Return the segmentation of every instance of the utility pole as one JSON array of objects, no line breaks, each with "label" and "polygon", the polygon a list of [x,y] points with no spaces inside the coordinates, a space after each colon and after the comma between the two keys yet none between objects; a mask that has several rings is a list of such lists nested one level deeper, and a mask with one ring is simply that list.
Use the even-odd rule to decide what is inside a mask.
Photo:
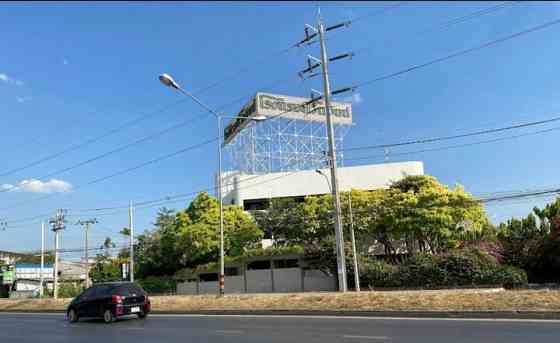
[{"label": "utility pole", "polygon": [[[328,146],[328,159],[331,177],[331,190],[333,198],[334,218],[334,227],[336,238],[337,266],[338,276],[339,292],[347,292],[347,283],[345,257],[344,240],[342,226],[340,201],[335,144],[333,123],[330,99],[331,95],[339,94],[353,89],[346,88],[335,91],[331,93],[328,66],[328,62],[346,58],[350,58],[355,54],[351,53],[347,53],[328,59],[325,41],[325,32],[343,27],[348,26],[348,22],[336,25],[326,28],[319,13],[318,18],[317,28],[306,24],[305,31],[305,38],[297,44],[300,46],[311,43],[314,38],[319,37],[320,49],[321,54],[320,59],[309,56],[307,61],[308,67],[299,73],[300,77],[307,73],[311,73],[316,68],[320,66],[322,70],[323,86],[323,93],[321,97],[324,101],[327,126]],[[318,74],[312,74],[310,77],[316,76]]]},{"label": "utility pole", "polygon": [[41,257],[40,278],[40,284],[39,293],[41,298],[43,297],[44,293],[44,264],[45,236],[45,224],[43,220],[41,223]]},{"label": "utility pole", "polygon": [[58,209],[54,217],[50,219],[49,223],[52,225],[52,230],[55,234],[54,241],[55,248],[54,246],[55,253],[54,260],[54,286],[53,293],[56,300],[58,297],[58,269],[59,235],[59,231],[64,229],[66,221],[65,216],[67,210],[62,209]]},{"label": "utility pole", "polygon": [[134,236],[133,215],[133,206],[132,201],[130,201],[129,206],[129,225],[130,249],[129,260],[130,258],[129,266],[130,282],[134,282]]},{"label": "utility pole", "polygon": [[85,288],[89,288],[90,287],[89,280],[90,280],[89,275],[89,256],[88,252],[89,248],[88,240],[89,226],[98,223],[97,219],[95,218],[91,218],[93,219],[83,220],[78,220],[77,225],[85,226],[85,250],[84,254],[85,264]]},{"label": "utility pole", "polygon": [[353,257],[354,278],[355,284],[355,288],[357,292],[360,292],[360,284],[359,271],[357,257],[357,253],[355,239],[353,220],[352,201],[352,194],[350,189],[348,197],[349,209],[350,234],[352,247]]}]

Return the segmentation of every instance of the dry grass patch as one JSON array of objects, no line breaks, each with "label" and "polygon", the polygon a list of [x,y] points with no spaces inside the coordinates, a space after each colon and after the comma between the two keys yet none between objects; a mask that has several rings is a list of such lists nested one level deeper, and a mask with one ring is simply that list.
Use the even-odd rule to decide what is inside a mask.
[{"label": "dry grass patch", "polygon": [[[441,291],[397,291],[349,293],[344,294],[334,293],[260,294],[227,295],[221,298],[213,295],[151,297],[153,312],[187,312],[211,310],[342,310],[350,311],[355,310],[365,311],[396,310],[457,311],[560,311],[560,291],[556,290],[508,291],[492,292],[471,290],[445,290]],[[0,299],[0,311],[64,311],[71,299]]]},{"label": "dry grass patch", "polygon": [[363,310],[418,310],[441,311],[483,311],[487,310],[504,311],[560,311],[560,291],[518,291],[484,292],[468,290],[458,290],[454,291],[412,291],[368,292],[340,294],[336,293],[307,293],[291,294],[227,295],[221,299],[215,296],[190,296],[152,297],[153,311],[236,310]]}]

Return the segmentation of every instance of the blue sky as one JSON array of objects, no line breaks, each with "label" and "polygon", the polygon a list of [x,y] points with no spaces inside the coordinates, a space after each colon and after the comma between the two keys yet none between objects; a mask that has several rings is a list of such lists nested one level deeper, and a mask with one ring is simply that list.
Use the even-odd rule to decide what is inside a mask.
[{"label": "blue sky", "polygon": [[[216,165],[214,143],[87,187],[83,184],[215,136],[215,121],[195,104],[180,97],[157,82],[157,74],[168,71],[190,91],[200,90],[247,66],[246,71],[198,95],[214,108],[260,90],[307,97],[310,88],[321,88],[317,80],[302,82],[295,74],[304,67],[306,53],[317,54],[317,46],[277,53],[302,38],[304,24],[315,22],[316,2],[288,3],[154,3],[122,3],[3,3],[0,15],[2,46],[0,57],[0,106],[3,128],[0,139],[2,155],[1,174],[103,134],[148,113],[159,112],[98,141],[26,169],[1,176],[0,183],[7,186],[44,176],[191,118],[201,118],[197,122],[70,171],[27,185],[27,191],[0,192],[0,219],[10,222],[7,229],[0,233],[0,250],[31,250],[40,247],[40,225],[29,217],[52,213],[56,208],[83,209],[126,205],[129,200],[142,201],[209,187]],[[560,48],[557,43],[560,24],[549,28],[356,90],[354,108],[355,125],[344,140],[347,147],[397,142],[408,139],[447,135],[555,117],[560,111],[558,101]],[[368,50],[331,65],[333,89],[349,86],[462,50],[560,18],[560,3],[518,3],[489,14],[439,30],[429,30],[451,19],[493,6],[500,2],[436,3],[408,3],[376,16],[367,16],[347,28],[329,33],[328,49],[331,55],[348,51]],[[557,131],[548,133],[458,149],[391,157],[395,153],[471,142],[500,136],[491,136],[390,150],[389,161],[419,160],[425,163],[425,171],[447,184],[462,183],[470,193],[483,194],[506,190],[522,190],[558,185]],[[72,211],[67,229],[61,236],[62,247],[81,247],[83,231],[71,223],[95,215],[99,220],[91,236],[96,246],[108,235],[121,242],[117,232],[128,223],[126,210],[101,216]],[[321,11],[329,25],[377,11],[395,2],[364,3],[333,2],[322,4]],[[535,205],[542,205],[546,198],[495,204],[487,208],[493,222],[525,214]],[[139,230],[149,229],[157,208],[148,208],[135,213],[135,226]],[[35,200],[49,194],[32,192],[62,190],[68,182],[74,190]],[[502,136],[553,128],[554,124],[506,133]],[[384,152],[378,150],[347,154],[347,158],[377,155]],[[245,100],[223,110],[233,114]],[[375,158],[359,163],[381,163],[384,158]],[[185,207],[186,201],[167,205],[173,208]]]}]

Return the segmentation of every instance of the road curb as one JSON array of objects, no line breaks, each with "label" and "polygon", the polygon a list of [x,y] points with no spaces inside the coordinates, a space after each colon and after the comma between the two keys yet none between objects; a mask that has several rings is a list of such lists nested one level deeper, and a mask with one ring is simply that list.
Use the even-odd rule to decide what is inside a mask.
[{"label": "road curb", "polygon": [[[210,310],[188,311],[167,311],[153,310],[152,314],[179,315],[214,315],[225,316],[229,315],[236,316],[312,316],[339,317],[377,317],[381,318],[385,317],[398,318],[440,318],[463,319],[523,319],[560,320],[560,312],[554,311],[368,311],[350,310],[346,311],[320,310]],[[0,309],[0,313],[56,313],[65,314],[64,310],[32,310]]]},{"label": "road curb", "polygon": [[355,311],[301,310],[205,310],[203,311],[153,311],[154,314],[171,314],[210,315],[231,315],[268,316],[272,315],[277,316],[328,316],[351,317],[389,317],[412,318],[457,318],[480,319],[537,319],[560,320],[560,312],[544,311]]}]

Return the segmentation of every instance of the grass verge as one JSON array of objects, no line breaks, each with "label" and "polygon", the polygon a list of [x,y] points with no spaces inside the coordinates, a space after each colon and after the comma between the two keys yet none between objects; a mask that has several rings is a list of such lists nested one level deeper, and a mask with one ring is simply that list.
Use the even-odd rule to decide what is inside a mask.
[{"label": "grass verge", "polygon": [[[214,296],[157,296],[151,297],[153,312],[184,312],[232,310],[241,311],[269,310],[296,311],[428,311],[547,311],[560,312],[560,290],[540,290],[504,291],[492,292],[480,290],[440,290],[436,291],[405,291],[346,293],[347,294],[330,293],[259,294],[227,295],[221,298]],[[71,299],[0,299],[0,311],[64,311]]]}]

